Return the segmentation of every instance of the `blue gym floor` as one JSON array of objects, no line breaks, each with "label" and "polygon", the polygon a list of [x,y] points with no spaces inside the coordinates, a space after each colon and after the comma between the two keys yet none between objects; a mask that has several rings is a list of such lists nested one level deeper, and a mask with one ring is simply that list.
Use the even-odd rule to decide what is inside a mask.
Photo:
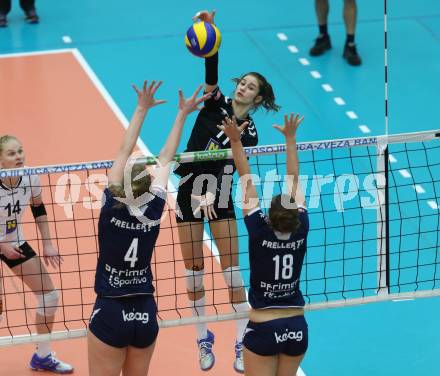
[{"label": "blue gym floor", "polygon": [[[275,115],[259,112],[255,114],[261,144],[282,143],[280,135],[271,129],[272,124],[281,122],[283,113],[294,111],[306,116],[299,133],[299,141],[306,141],[379,135],[385,133],[384,74],[384,0],[359,1],[356,41],[363,63],[361,67],[351,67],[341,58],[345,35],[342,13],[343,1],[331,1],[329,29],[334,49],[320,58],[309,58],[308,51],[317,33],[313,1],[198,1],[194,0],[154,2],[137,0],[126,2],[112,0],[102,1],[79,0],[72,2],[53,0],[41,0],[36,2],[42,20],[39,25],[25,25],[17,0],[9,17],[9,27],[0,31],[0,54],[76,47],[79,50],[127,118],[131,116],[136,99],[129,84],[154,79],[165,80],[159,95],[170,103],[151,112],[140,137],[154,154],[159,152],[176,112],[178,87],[188,95],[204,80],[203,61],[188,54],[183,42],[184,33],[191,23],[191,16],[199,9],[217,9],[216,22],[222,32],[223,42],[220,53],[220,84],[226,94],[234,90],[230,79],[249,71],[261,71],[273,85],[278,102],[282,107],[281,113]],[[440,350],[438,315],[440,308],[440,298],[411,301],[381,303],[309,313],[310,347],[302,367],[307,374],[314,376],[365,375],[434,376],[440,374],[437,358]],[[389,120],[389,134],[439,129],[438,115],[440,64],[440,2],[433,0],[389,0],[388,4]],[[182,151],[191,131],[192,118],[187,124],[181,143]],[[326,92],[321,84],[329,84],[334,91]],[[337,105],[335,97],[342,99],[345,105]],[[72,43],[62,41],[65,36],[71,37]],[[406,167],[403,157],[400,161]]]}]

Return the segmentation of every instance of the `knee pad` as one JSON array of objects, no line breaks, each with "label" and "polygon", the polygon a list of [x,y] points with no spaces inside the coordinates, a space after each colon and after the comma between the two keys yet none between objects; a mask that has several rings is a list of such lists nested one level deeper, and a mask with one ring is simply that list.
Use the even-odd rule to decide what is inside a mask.
[{"label": "knee pad", "polygon": [[41,316],[45,316],[46,317],[54,315],[58,307],[59,297],[59,293],[57,289],[45,294],[40,294],[36,295],[37,301],[38,303],[36,312]]},{"label": "knee pad", "polygon": [[244,285],[242,277],[241,278],[240,267],[238,266],[231,266],[231,267],[224,269],[223,272],[224,279],[229,288],[235,289],[242,288]]},{"label": "knee pad", "polygon": [[203,288],[203,281],[204,271],[203,269],[198,271],[188,270],[186,268],[186,279],[187,291],[190,292],[194,293],[202,290]]}]

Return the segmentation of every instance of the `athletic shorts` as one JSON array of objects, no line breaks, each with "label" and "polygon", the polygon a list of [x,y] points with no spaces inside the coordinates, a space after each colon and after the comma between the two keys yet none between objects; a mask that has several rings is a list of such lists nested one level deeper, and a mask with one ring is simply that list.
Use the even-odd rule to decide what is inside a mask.
[{"label": "athletic shorts", "polygon": [[19,248],[21,252],[25,257],[24,258],[14,259],[9,259],[4,256],[5,255],[0,255],[0,259],[4,262],[11,268],[22,264],[28,260],[36,256],[37,254],[27,242],[24,242]]},{"label": "athletic shorts", "polygon": [[257,323],[249,321],[245,333],[243,343],[246,348],[256,354],[263,356],[271,356],[279,354],[283,354],[291,356],[298,356],[304,354],[308,347],[308,326],[304,316],[296,316],[292,317],[284,318]]},{"label": "athletic shorts", "polygon": [[118,348],[124,348],[130,346],[141,348],[145,348],[151,345],[156,340],[159,329],[156,316],[157,310],[156,303],[152,295],[137,295],[137,296],[118,298],[109,298],[97,297],[89,323],[89,330],[99,339],[103,342],[111,346]]},{"label": "athletic shorts", "polygon": [[[179,223],[188,222],[203,222],[205,219],[200,211],[194,215],[194,211],[198,206],[199,201],[192,198],[194,178],[192,178],[181,185],[179,185],[177,196],[176,221]],[[217,194],[214,204],[214,209],[217,215],[218,216],[211,221],[215,221],[227,219],[235,219],[236,217],[231,192],[227,195],[223,195]],[[206,183],[201,192],[206,193]]]}]

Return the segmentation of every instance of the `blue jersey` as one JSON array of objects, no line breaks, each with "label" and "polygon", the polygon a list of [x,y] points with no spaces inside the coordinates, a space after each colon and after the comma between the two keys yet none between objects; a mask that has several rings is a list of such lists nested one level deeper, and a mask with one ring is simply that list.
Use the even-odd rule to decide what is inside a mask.
[{"label": "blue jersey", "polygon": [[153,277],[150,264],[154,247],[159,234],[161,217],[163,212],[166,192],[161,187],[152,187],[151,200],[142,208],[143,216],[139,218],[132,214],[126,205],[119,207],[114,205],[120,203],[113,196],[107,187],[104,191],[104,198],[105,202],[101,210],[98,224],[99,254],[95,280],[95,292],[100,297],[117,297],[144,294],[154,294],[154,288],[152,282]]},{"label": "blue jersey", "polygon": [[305,303],[300,288],[300,278],[303,261],[307,247],[307,236],[309,228],[309,224],[307,211],[303,208],[298,208],[299,214],[300,226],[295,234],[278,234],[270,226],[264,213],[258,208],[247,215],[244,219],[249,235],[250,282],[249,297],[249,303],[253,309],[274,308],[303,307]]}]

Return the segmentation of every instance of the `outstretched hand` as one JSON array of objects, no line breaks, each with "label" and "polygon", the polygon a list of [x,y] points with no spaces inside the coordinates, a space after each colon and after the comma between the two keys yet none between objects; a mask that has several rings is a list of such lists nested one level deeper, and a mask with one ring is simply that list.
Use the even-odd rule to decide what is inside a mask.
[{"label": "outstretched hand", "polygon": [[198,20],[206,22],[212,24],[214,24],[214,19],[216,12],[216,10],[214,10],[211,12],[210,12],[207,10],[203,10],[198,12],[194,15],[193,20],[194,22]]},{"label": "outstretched hand", "polygon": [[242,125],[238,126],[235,116],[232,116],[232,118],[227,117],[223,120],[222,121],[222,125],[217,125],[217,129],[218,128],[224,132],[230,140],[232,142],[236,142],[240,140],[241,134],[244,130],[249,124],[249,122],[245,121]]},{"label": "outstretched hand", "polygon": [[197,110],[201,110],[203,108],[198,105],[201,103],[205,101],[210,98],[212,94],[210,93],[205,94],[202,96],[198,98],[197,97],[199,93],[203,86],[204,85],[200,85],[195,91],[192,96],[186,99],[184,96],[183,92],[180,88],[178,92],[179,96],[179,110],[180,110],[186,114],[189,114]]},{"label": "outstretched hand", "polygon": [[208,220],[213,220],[218,218],[217,214],[214,207],[215,199],[215,195],[211,192],[207,191],[205,195],[197,195],[191,194],[192,204],[193,210],[193,214],[195,218],[201,218],[199,217],[210,219]]},{"label": "outstretched hand", "polygon": [[46,265],[47,266],[51,265],[52,267],[56,268],[60,266],[64,260],[62,256],[60,255],[58,250],[50,244],[45,245],[44,243],[43,246],[43,259]]},{"label": "outstretched hand", "polygon": [[284,126],[277,125],[273,125],[273,127],[279,131],[284,135],[286,139],[291,138],[295,138],[296,136],[296,132],[304,117],[299,118],[300,115],[298,114],[291,113],[290,116],[286,114],[285,116],[284,114]]},{"label": "outstretched hand", "polygon": [[144,109],[148,110],[148,109],[167,102],[164,100],[158,100],[154,98],[155,93],[162,84],[162,81],[156,82],[154,79],[148,87],[148,81],[144,81],[143,85],[142,90],[139,90],[135,84],[131,85],[136,92],[138,97],[138,106]]}]

